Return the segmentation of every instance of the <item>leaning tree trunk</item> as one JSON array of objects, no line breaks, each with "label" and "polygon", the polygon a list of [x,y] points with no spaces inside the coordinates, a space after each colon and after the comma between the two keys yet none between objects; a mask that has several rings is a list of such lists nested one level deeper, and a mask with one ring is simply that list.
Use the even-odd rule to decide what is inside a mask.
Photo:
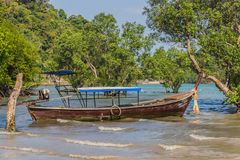
[{"label": "leaning tree trunk", "polygon": [[187,50],[189,58],[191,61],[195,71],[198,74],[203,74],[203,78],[208,79],[215,83],[216,87],[219,88],[226,96],[230,91],[230,89],[223,83],[214,76],[205,74],[201,68],[196,60],[194,55],[192,51],[190,36],[188,36],[187,39]]},{"label": "leaning tree trunk", "polygon": [[22,87],[23,75],[22,73],[18,73],[16,77],[16,81],[15,86],[11,94],[10,95],[8,103],[7,117],[6,128],[8,132],[14,132],[16,131],[15,124],[15,117],[16,103]]}]

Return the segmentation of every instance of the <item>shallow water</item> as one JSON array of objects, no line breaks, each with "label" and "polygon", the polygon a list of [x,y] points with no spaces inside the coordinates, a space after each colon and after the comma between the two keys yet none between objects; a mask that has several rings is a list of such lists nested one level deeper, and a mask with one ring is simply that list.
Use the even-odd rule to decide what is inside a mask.
[{"label": "shallow water", "polygon": [[[0,129],[0,159],[18,160],[39,159],[43,160],[54,159],[58,160],[75,159],[149,159],[187,159],[191,160],[212,159],[240,159],[240,115],[236,114],[230,114],[236,109],[223,104],[224,96],[211,84],[205,84],[200,86],[199,100],[198,101],[201,113],[197,115],[192,114],[192,101],[183,118],[178,118],[172,117],[155,120],[138,119],[136,120],[129,119],[120,121],[108,122],[82,122],[59,119],[55,121],[33,123],[25,107],[18,105],[16,119],[18,132],[14,134],[10,134]],[[165,96],[164,92],[164,88],[159,85],[140,85],[143,89],[141,93],[141,99],[150,99]],[[4,129],[5,121],[6,106],[0,106],[0,127]],[[188,90],[193,86],[189,84],[185,84],[181,89],[182,92]],[[54,100],[52,105],[61,105],[60,100]],[[52,92],[55,90],[50,86]],[[54,94],[53,98],[58,96]]]}]

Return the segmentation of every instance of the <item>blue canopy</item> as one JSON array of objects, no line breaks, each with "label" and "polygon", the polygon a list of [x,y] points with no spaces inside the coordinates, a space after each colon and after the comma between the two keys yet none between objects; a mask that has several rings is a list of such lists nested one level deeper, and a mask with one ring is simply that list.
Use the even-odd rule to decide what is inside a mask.
[{"label": "blue canopy", "polygon": [[141,91],[141,88],[137,87],[87,87],[85,88],[78,88],[79,92],[94,92],[92,93],[97,92],[111,92],[126,91],[137,91],[135,92]]}]

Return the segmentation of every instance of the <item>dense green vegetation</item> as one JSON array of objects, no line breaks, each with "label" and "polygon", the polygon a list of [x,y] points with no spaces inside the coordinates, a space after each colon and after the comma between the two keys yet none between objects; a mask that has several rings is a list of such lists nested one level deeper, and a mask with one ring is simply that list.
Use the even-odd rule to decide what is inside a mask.
[{"label": "dense green vegetation", "polygon": [[10,86],[14,85],[17,73],[25,73],[24,75],[24,79],[25,85],[30,85],[34,80],[34,73],[38,72],[38,67],[36,66],[38,59],[38,53],[37,51],[29,41],[22,35],[17,31],[17,29],[3,20],[0,19],[0,57],[1,61],[0,66],[0,95],[5,96],[6,92],[8,92]]},{"label": "dense green vegetation", "polygon": [[[117,24],[117,20],[111,15],[100,13],[91,20],[86,19],[80,15],[68,16],[62,9],[58,10],[53,7],[47,0],[42,1],[36,0],[33,1],[23,0],[16,1],[12,0],[1,0],[0,6],[1,18],[15,26],[13,30],[20,30],[15,35],[19,35],[28,46],[28,50],[15,50],[7,51],[3,46],[1,49],[1,59],[2,65],[6,64],[10,65],[10,62],[2,55],[9,54],[9,57],[22,59],[25,63],[14,61],[15,68],[1,67],[1,87],[6,86],[11,89],[15,75],[20,71],[16,67],[19,65],[27,69],[20,72],[24,72],[24,78],[25,85],[32,85],[27,82],[35,82],[39,76],[33,74],[44,71],[63,69],[70,69],[76,71],[78,75],[69,79],[73,85],[85,85],[89,86],[104,85],[112,86],[121,85],[131,85],[140,79],[161,80],[165,80],[165,86],[172,88],[173,92],[177,92],[179,87],[186,79],[190,68],[184,64],[189,63],[187,59],[182,57],[181,52],[174,49],[170,51],[165,51],[161,49],[155,51],[152,49],[156,42],[156,40],[153,35],[145,33],[145,27],[134,22],[127,22],[120,27]],[[28,60],[21,55],[32,56],[32,60]],[[7,34],[5,30],[1,28],[0,33]],[[14,35],[9,35],[9,38],[16,39]],[[4,96],[6,91],[1,90]],[[13,40],[11,45],[16,45]],[[0,40],[1,46],[3,45]]]},{"label": "dense green vegetation", "polygon": [[163,50],[165,49],[159,48],[161,49],[157,49],[154,53],[153,56],[147,55],[146,54],[143,61],[142,70],[143,74],[148,76],[144,77],[146,78],[150,78],[154,80],[162,80],[163,84],[167,91],[168,92],[173,91],[171,92],[177,93],[182,84],[187,81],[188,82],[194,82],[196,77],[191,70],[191,65],[186,53],[173,48],[167,51]]},{"label": "dense green vegetation", "polygon": [[[3,85],[10,89],[13,84],[16,73],[20,72],[24,72],[24,81],[27,86],[32,85],[28,82],[35,82],[39,76],[34,75],[34,73],[60,69],[70,69],[80,73],[75,77],[68,79],[75,85],[97,86],[102,85],[116,86],[117,85],[130,85],[134,83],[139,79],[158,80],[164,81],[164,86],[176,93],[183,82],[193,82],[195,76],[191,68],[197,73],[204,73],[205,78],[213,81],[229,98],[229,102],[236,104],[240,101],[239,79],[240,75],[240,36],[239,15],[240,1],[222,1],[218,0],[194,1],[179,0],[167,1],[163,1],[149,0],[145,10],[148,20],[148,25],[159,35],[153,34],[146,34],[144,26],[131,22],[127,22],[121,26],[117,26],[117,21],[112,15],[108,14],[100,13],[91,20],[86,19],[80,15],[76,15],[68,16],[62,9],[58,10],[53,7],[47,0],[0,0],[0,19],[2,17],[0,35],[0,52],[1,68],[0,89],[3,95]],[[179,48],[172,48],[167,51],[161,48],[154,50],[155,45],[159,40],[167,42],[172,42],[183,47],[181,51]],[[9,44],[7,49],[5,42]],[[4,37],[10,40],[5,41]],[[22,47],[18,47],[21,43]]]},{"label": "dense green vegetation", "polygon": [[145,9],[145,13],[148,18],[148,23],[151,28],[157,31],[160,35],[164,35],[163,39],[169,42],[180,43],[185,48],[186,48],[194,69],[196,73],[204,73],[204,78],[208,79],[214,82],[219,89],[225,93],[225,95],[229,97],[229,102],[240,105],[240,83],[240,28],[240,1],[234,0],[230,1],[214,0],[198,0],[194,1],[186,0],[174,0],[170,1],[162,0],[164,1],[149,0],[148,5]]}]

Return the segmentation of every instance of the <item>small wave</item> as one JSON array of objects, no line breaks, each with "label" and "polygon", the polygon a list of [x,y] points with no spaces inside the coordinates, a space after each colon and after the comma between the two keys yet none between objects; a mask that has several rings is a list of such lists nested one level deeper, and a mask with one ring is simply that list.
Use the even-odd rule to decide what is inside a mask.
[{"label": "small wave", "polygon": [[227,143],[234,144],[239,144],[240,142],[240,138],[225,137],[208,137],[199,135],[191,134],[190,133],[190,137],[192,137],[192,138],[200,141],[204,141],[205,139],[205,141],[216,140],[220,140]]},{"label": "small wave", "polygon": [[20,132],[12,132],[0,131],[0,135],[18,135],[22,133]]},{"label": "small wave", "polygon": [[118,157],[114,156],[88,156],[82,155],[70,154],[69,157],[74,158],[89,159],[101,160],[110,159],[114,159]]},{"label": "small wave", "polygon": [[57,119],[57,122],[62,123],[68,123],[72,121],[69,120],[61,119]]},{"label": "small wave", "polygon": [[65,157],[85,159],[101,160],[108,159],[114,159],[118,157],[116,156],[107,156],[109,155],[103,156],[91,156],[83,155],[69,154],[69,155],[67,154],[57,153],[44,150],[32,148],[21,147],[5,146],[0,146],[0,149],[9,150],[19,151],[35,153],[39,153],[55,156]]},{"label": "small wave", "polygon": [[140,119],[137,121],[142,122],[149,121],[146,119]]},{"label": "small wave", "polygon": [[[57,122],[62,123],[77,123],[78,124],[83,123],[81,121],[71,120],[61,119],[57,119]],[[85,125],[87,123],[86,121]]]},{"label": "small wave", "polygon": [[34,137],[39,137],[41,135],[30,133],[26,133],[27,136]]},{"label": "small wave", "polygon": [[209,137],[200,135],[190,134],[190,138],[191,137],[194,139],[202,141],[205,140],[215,140],[222,139],[222,137]]},{"label": "small wave", "polygon": [[0,135],[26,135],[32,137],[39,137],[39,135],[30,133],[22,132],[10,132],[2,131],[1,130]]},{"label": "small wave", "polygon": [[58,119],[56,121],[60,123],[66,123],[79,124],[85,124],[93,126],[97,125],[96,124],[89,122],[85,122],[74,120]]},{"label": "small wave", "polygon": [[189,122],[192,124],[199,124],[203,123],[199,120],[194,120]]},{"label": "small wave", "polygon": [[71,143],[85,145],[95,146],[106,147],[116,147],[120,148],[132,146],[132,144],[115,144],[111,143],[97,142],[87,141],[75,140],[69,139],[65,139],[66,142]]},{"label": "small wave", "polygon": [[10,150],[15,150],[28,152],[37,153],[42,153],[46,152],[46,151],[38,149],[31,148],[19,147],[14,147],[4,146],[0,146],[1,149]]},{"label": "small wave", "polygon": [[179,149],[184,147],[186,146],[176,145],[168,145],[162,144],[158,144],[158,146],[159,146],[165,150],[170,151],[177,149]]},{"label": "small wave", "polygon": [[121,131],[126,129],[127,128],[113,127],[107,127],[99,126],[98,129],[102,131]]}]

